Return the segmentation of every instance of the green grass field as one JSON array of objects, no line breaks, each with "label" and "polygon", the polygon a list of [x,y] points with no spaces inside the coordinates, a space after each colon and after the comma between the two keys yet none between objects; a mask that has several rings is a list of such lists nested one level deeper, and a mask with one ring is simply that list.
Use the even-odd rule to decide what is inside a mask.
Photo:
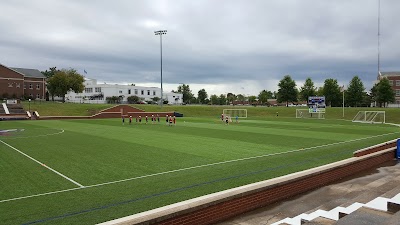
[{"label": "green grass field", "polygon": [[400,130],[397,126],[353,123],[343,120],[318,120],[275,117],[242,119],[239,124],[224,125],[216,116],[201,118],[190,117],[178,118],[177,126],[167,127],[164,121],[159,124],[122,124],[120,119],[86,120],[10,121],[0,122],[1,129],[19,129],[6,135],[0,135],[0,224],[93,224],[137,213],[211,193],[311,168],[351,157],[355,150],[400,137]]}]

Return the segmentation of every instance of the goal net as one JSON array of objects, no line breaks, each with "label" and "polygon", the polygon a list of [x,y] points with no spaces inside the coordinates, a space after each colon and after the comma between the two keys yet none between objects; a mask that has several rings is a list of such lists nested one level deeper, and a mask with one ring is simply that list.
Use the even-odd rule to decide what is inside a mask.
[{"label": "goal net", "polygon": [[325,117],[325,110],[321,110],[317,111],[310,109],[296,109],[296,118],[303,118],[320,119],[324,119]]},{"label": "goal net", "polygon": [[237,115],[239,119],[240,118],[247,118],[247,109],[223,109],[223,113],[225,116],[229,116],[231,118],[236,118]]},{"label": "goal net", "polygon": [[353,118],[352,122],[372,123],[385,123],[385,111],[359,111],[355,117]]}]

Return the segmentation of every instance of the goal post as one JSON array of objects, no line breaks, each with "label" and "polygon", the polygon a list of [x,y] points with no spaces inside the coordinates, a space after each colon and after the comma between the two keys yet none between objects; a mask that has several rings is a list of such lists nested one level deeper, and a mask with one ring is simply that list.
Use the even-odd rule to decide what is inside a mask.
[{"label": "goal post", "polygon": [[385,111],[359,111],[353,119],[352,122],[371,123],[385,123],[386,118],[385,117]]},{"label": "goal post", "polygon": [[224,116],[229,116],[231,118],[236,118],[237,115],[239,119],[240,118],[247,118],[247,109],[223,109],[223,112]]},{"label": "goal post", "polygon": [[320,119],[324,119],[325,117],[325,110],[317,111],[315,111],[311,109],[296,109],[296,118],[303,118]]}]

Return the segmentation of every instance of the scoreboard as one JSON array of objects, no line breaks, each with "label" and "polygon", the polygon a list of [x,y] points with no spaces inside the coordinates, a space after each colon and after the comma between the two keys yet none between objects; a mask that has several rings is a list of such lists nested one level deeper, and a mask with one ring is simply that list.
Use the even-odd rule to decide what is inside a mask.
[{"label": "scoreboard", "polygon": [[325,111],[326,106],[325,101],[325,96],[312,96],[308,97],[308,102],[309,112],[312,113],[324,113]]}]

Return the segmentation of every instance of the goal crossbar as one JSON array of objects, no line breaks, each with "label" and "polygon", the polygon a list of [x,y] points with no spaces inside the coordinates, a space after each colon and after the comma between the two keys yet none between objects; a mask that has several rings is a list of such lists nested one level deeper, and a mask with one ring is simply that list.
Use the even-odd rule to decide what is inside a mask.
[{"label": "goal crossbar", "polygon": [[316,112],[312,110],[308,109],[296,109],[296,118],[303,118],[320,119],[324,119],[325,117],[325,111],[318,111]]},{"label": "goal crossbar", "polygon": [[224,116],[229,116],[231,118],[236,118],[237,115],[239,119],[240,118],[247,118],[247,109],[223,109],[223,112]]},{"label": "goal crossbar", "polygon": [[385,117],[385,111],[359,111],[353,119],[352,122],[371,123],[385,123],[386,118]]}]

